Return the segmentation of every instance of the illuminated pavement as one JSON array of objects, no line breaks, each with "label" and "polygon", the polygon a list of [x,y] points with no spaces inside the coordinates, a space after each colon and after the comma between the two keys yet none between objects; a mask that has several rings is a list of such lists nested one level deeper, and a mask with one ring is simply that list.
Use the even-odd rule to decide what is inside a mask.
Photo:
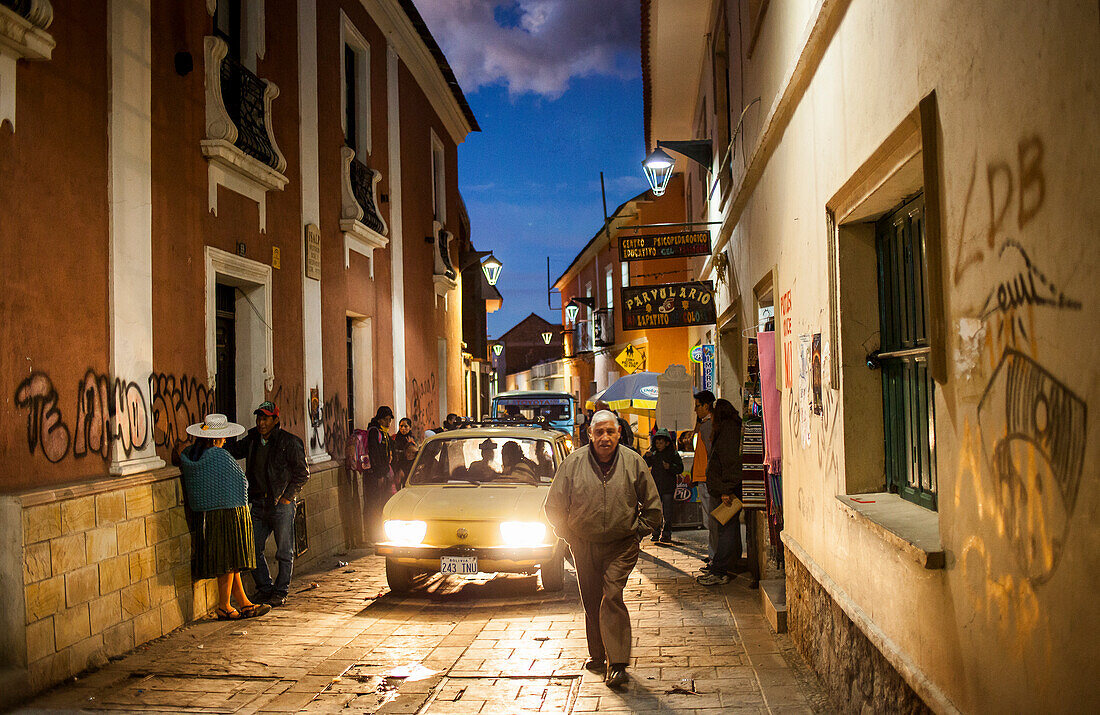
[{"label": "illuminated pavement", "polygon": [[572,571],[561,595],[538,591],[536,577],[512,576],[489,579],[433,578],[411,597],[397,598],[386,591],[382,558],[352,553],[347,567],[297,576],[287,605],[262,618],[235,622],[203,621],[191,624],[71,683],[40,696],[27,708],[95,711],[473,713],[571,712],[802,713],[825,710],[826,704],[818,685],[785,636],[774,635],[760,614],[758,592],[737,583],[711,590],[697,585],[692,579],[705,531],[675,532],[679,547],[656,547],[646,540],[642,557],[627,587],[627,602],[633,617],[635,642],[630,685],[616,693],[581,667],[586,655],[583,620]]}]

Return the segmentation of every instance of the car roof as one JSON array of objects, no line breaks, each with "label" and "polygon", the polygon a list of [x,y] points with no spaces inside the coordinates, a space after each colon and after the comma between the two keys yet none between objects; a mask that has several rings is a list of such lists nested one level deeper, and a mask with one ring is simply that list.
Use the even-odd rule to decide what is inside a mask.
[{"label": "car roof", "polygon": [[575,399],[573,395],[565,392],[543,391],[517,390],[513,391],[497,393],[496,398],[522,397],[550,397]]},{"label": "car roof", "polygon": [[528,439],[554,440],[568,436],[557,430],[526,426],[500,426],[498,427],[486,427],[466,428],[441,432],[427,438],[425,442],[450,439],[468,439],[479,438],[483,439],[487,437],[500,438],[514,437]]}]

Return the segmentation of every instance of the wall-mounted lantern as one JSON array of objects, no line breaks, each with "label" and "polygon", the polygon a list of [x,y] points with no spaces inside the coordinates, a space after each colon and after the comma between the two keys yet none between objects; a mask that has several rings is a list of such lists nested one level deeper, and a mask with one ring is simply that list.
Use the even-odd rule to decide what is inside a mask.
[{"label": "wall-mounted lantern", "polygon": [[503,344],[499,343],[494,343],[491,348],[494,355],[495,356],[499,357],[503,350]]},{"label": "wall-mounted lantern", "polygon": [[482,262],[482,269],[485,275],[487,283],[491,286],[495,286],[499,279],[503,264],[490,253],[488,257]]},{"label": "wall-mounted lantern", "polygon": [[543,332],[542,337],[544,344],[549,345],[553,337],[553,332]]}]

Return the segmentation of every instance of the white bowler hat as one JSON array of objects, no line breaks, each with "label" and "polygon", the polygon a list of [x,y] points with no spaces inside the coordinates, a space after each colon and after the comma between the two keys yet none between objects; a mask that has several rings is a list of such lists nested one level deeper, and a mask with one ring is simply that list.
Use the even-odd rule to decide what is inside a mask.
[{"label": "white bowler hat", "polygon": [[234,437],[244,434],[247,430],[244,426],[229,421],[224,414],[210,414],[205,417],[205,421],[188,426],[186,432],[193,436],[214,439]]}]

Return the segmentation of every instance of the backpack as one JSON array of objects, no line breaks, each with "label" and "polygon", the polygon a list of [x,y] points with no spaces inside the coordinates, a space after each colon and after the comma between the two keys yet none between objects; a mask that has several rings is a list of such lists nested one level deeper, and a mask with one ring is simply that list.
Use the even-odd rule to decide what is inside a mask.
[{"label": "backpack", "polygon": [[346,463],[347,469],[351,471],[364,472],[369,471],[371,467],[368,446],[368,431],[360,429],[355,429],[348,438],[346,446]]}]

